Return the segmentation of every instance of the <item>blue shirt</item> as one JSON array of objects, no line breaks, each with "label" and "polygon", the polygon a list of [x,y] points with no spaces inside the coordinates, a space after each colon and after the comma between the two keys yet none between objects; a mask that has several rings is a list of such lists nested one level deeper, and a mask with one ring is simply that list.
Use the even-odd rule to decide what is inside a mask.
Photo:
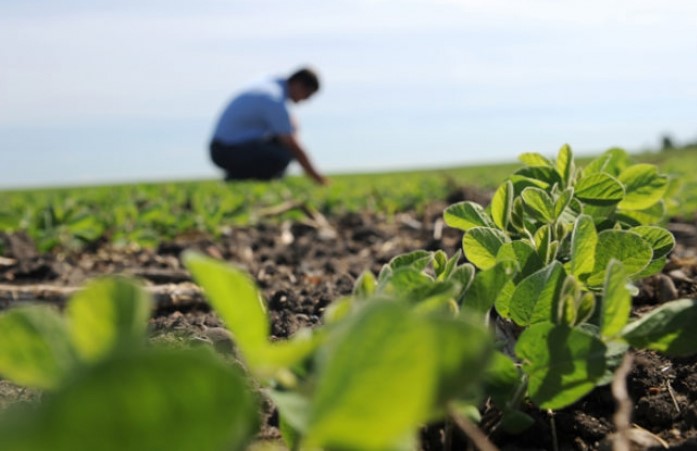
[{"label": "blue shirt", "polygon": [[287,81],[283,79],[271,79],[251,87],[243,91],[232,100],[223,112],[214,131],[213,139],[225,144],[237,144],[245,142],[263,140],[276,135],[285,135],[292,134],[294,130],[287,105],[288,93]]}]

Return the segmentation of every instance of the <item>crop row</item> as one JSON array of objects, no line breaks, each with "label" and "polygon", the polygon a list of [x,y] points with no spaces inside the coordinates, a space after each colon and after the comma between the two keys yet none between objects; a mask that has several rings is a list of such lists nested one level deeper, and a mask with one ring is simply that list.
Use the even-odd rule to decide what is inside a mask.
[{"label": "crop row", "polygon": [[418,250],[395,257],[376,275],[366,270],[356,282],[351,296],[335,300],[325,311],[322,327],[300,331],[288,340],[272,341],[264,302],[252,279],[241,270],[195,253],[184,253],[184,262],[235,339],[239,363],[224,363],[208,349],[170,349],[144,344],[150,301],[135,283],[119,279],[97,280],[69,301],[64,316],[44,306],[17,308],[0,316],[0,374],[21,384],[45,390],[47,395],[33,411],[14,410],[0,418],[0,448],[29,451],[49,449],[244,449],[258,428],[259,392],[278,407],[282,435],[288,449],[415,449],[419,427],[445,419],[461,427],[483,449],[487,439],[476,432],[480,405],[488,399],[501,409],[500,427],[514,434],[527,428],[533,420],[519,408],[526,399],[543,409],[559,410],[611,381],[623,355],[635,349],[649,349],[680,357],[697,352],[697,302],[688,298],[669,302],[639,318],[631,317],[635,281],[661,271],[675,243],[671,234],[660,226],[671,181],[651,164],[632,164],[624,152],[614,148],[581,169],[576,167],[570,148],[562,147],[555,161],[533,153],[522,155],[523,166],[499,185],[488,207],[467,201],[452,205],[443,213],[446,223],[463,231],[462,250],[453,255]]}]

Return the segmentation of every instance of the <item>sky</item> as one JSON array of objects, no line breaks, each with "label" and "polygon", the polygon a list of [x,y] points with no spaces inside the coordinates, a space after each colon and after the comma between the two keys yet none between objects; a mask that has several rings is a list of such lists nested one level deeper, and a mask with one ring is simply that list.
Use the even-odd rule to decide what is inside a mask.
[{"label": "sky", "polygon": [[697,141],[697,5],[695,0],[300,0],[137,0],[3,0],[0,4],[0,188],[211,178],[221,176],[208,158],[207,145],[218,115],[237,90],[267,76],[285,76],[302,65],[312,65],[320,74],[323,89],[309,101],[291,108],[300,125],[300,138],[318,169],[330,173],[438,167],[514,160],[520,153],[534,151],[553,157],[560,146],[568,142],[577,154],[596,153],[616,145],[632,151],[658,147],[661,135],[669,134],[676,143]]}]

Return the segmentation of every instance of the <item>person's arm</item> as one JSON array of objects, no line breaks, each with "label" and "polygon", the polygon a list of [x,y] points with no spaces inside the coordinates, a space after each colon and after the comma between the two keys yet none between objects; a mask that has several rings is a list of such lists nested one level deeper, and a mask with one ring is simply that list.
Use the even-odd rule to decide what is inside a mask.
[{"label": "person's arm", "polygon": [[319,173],[314,167],[300,144],[294,135],[290,134],[277,136],[278,138],[283,145],[290,150],[307,175],[319,184],[326,185],[329,183],[328,179]]}]

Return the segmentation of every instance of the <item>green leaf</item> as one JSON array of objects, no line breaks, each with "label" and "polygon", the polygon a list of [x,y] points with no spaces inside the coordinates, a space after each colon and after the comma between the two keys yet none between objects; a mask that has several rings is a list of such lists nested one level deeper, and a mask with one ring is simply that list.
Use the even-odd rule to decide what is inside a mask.
[{"label": "green leaf", "polygon": [[496,350],[493,354],[485,373],[484,382],[486,389],[486,393],[490,395],[496,404],[501,408],[505,407],[508,402],[512,401],[515,394],[521,382],[521,374],[515,363],[506,355]]},{"label": "green leaf", "polygon": [[510,221],[511,215],[512,205],[514,194],[513,184],[509,181],[508,181],[499,186],[492,199],[490,208],[492,218],[496,226],[505,231]]},{"label": "green leaf", "polygon": [[433,257],[433,253],[423,250],[417,250],[408,253],[399,255],[390,260],[388,265],[393,271],[402,268],[409,268],[421,271],[425,269],[431,261]]},{"label": "green leaf", "polygon": [[[308,423],[308,417],[310,409],[310,400],[306,396],[294,391],[288,391],[270,390],[266,392],[271,400],[278,409],[280,416],[284,423],[291,428],[295,434],[303,434],[307,431]],[[301,437],[292,437],[297,441]]]},{"label": "green leaf", "polygon": [[[469,263],[466,263],[455,267],[451,273],[448,279],[453,281],[459,284],[461,289],[461,293],[464,293],[470,286],[473,280],[476,271],[473,265]],[[462,302],[461,296],[459,296],[457,300],[458,304]]]},{"label": "green leaf", "polygon": [[378,285],[377,293],[384,294],[400,299],[420,300],[434,287],[435,282],[432,278],[421,271],[410,267],[403,267],[389,273]]},{"label": "green leaf", "polygon": [[599,172],[604,172],[613,176],[617,176],[629,163],[629,156],[623,149],[617,148],[612,148],[603,153],[604,154],[591,162],[583,171],[584,176]]},{"label": "green leaf", "polygon": [[595,254],[596,255],[594,269],[587,282],[591,286],[599,286],[603,283],[605,276],[605,271],[611,259],[619,260],[622,263],[627,274],[631,277],[641,272],[649,263],[653,255],[653,250],[648,242],[635,233],[627,231],[617,230],[606,230],[598,233],[598,241]]},{"label": "green leaf", "polygon": [[460,230],[467,231],[474,227],[493,227],[495,224],[486,212],[482,206],[470,201],[466,201],[451,205],[444,210],[444,221],[449,226]]},{"label": "green leaf", "polygon": [[537,251],[528,241],[517,240],[507,243],[505,243],[501,246],[497,255],[497,262],[509,261],[514,263],[518,269],[518,273],[517,277],[525,277],[537,271],[542,268],[544,264],[537,253]]},{"label": "green leaf", "polygon": [[650,349],[662,352],[672,356],[688,356],[697,353],[697,327],[693,327],[697,322],[697,299],[682,299],[666,303],[635,321],[627,325],[622,332],[622,336],[632,346],[639,349]]},{"label": "green leaf", "polygon": [[413,434],[426,418],[433,399],[436,381],[435,371],[438,355],[434,337],[429,327],[424,327],[423,319],[415,316],[405,304],[392,302],[373,302],[365,305],[364,309],[332,329],[328,342],[319,355],[318,366],[318,380],[309,415],[306,446],[345,449],[389,449],[408,435]]},{"label": "green leaf", "polygon": [[596,386],[595,382],[605,373],[605,346],[598,338],[579,329],[571,328],[566,325],[557,325],[550,323],[539,323],[529,327],[521,333],[515,348],[516,355],[522,362],[523,369],[529,376],[528,394],[534,403],[543,409],[560,409],[573,403],[588,393]]},{"label": "green leaf", "polygon": [[[450,278],[453,272],[457,266],[457,262],[459,261],[462,256],[462,252],[459,248],[453,256],[446,260],[444,264],[438,268],[434,268],[435,273],[436,271],[437,280],[446,280]],[[444,257],[446,252],[443,252]]]},{"label": "green leaf", "polygon": [[488,269],[496,264],[496,256],[501,245],[510,240],[503,232],[495,228],[483,227],[475,227],[468,230],[463,238],[463,250],[468,260],[481,269]]},{"label": "green leaf", "polygon": [[584,215],[580,215],[576,221],[571,238],[571,273],[580,278],[592,272],[595,266],[595,256],[598,238],[593,220],[590,216]]},{"label": "green leaf", "polygon": [[523,233],[526,229],[526,219],[525,206],[522,197],[516,197],[513,201],[510,220],[510,224],[519,232]]},{"label": "green leaf", "polygon": [[487,330],[481,324],[462,318],[451,318],[440,316],[432,316],[426,319],[436,339],[438,374],[438,389],[435,404],[436,409],[444,414],[447,409],[447,404],[451,401],[464,398],[471,392],[473,384],[482,378],[493,351],[493,343]]},{"label": "green leaf", "polygon": [[258,429],[257,403],[241,374],[208,352],[195,351],[144,349],[110,358],[83,372],[54,396],[43,400],[39,408],[15,420],[14,428],[3,432],[0,442],[0,448],[27,451],[62,451],[87,450],[115,451],[130,450],[164,451],[168,450],[195,451],[206,449],[244,450]]},{"label": "green leaf", "polygon": [[545,157],[539,153],[535,152],[529,152],[527,153],[523,153],[519,155],[518,159],[523,163],[528,166],[540,166],[553,167],[552,163]]},{"label": "green leaf", "polygon": [[547,192],[541,189],[532,187],[529,187],[524,189],[521,195],[530,214],[538,220],[547,223],[553,222],[556,218],[555,213],[554,202]]},{"label": "green leaf", "polygon": [[606,272],[601,308],[600,325],[600,332],[603,338],[606,339],[616,336],[628,322],[632,306],[631,295],[627,287],[628,280],[621,263],[613,259],[608,265]]},{"label": "green leaf", "polygon": [[70,337],[78,354],[85,362],[93,362],[103,358],[120,346],[144,345],[148,323],[153,305],[151,297],[135,282],[122,278],[109,278],[90,282],[84,289],[78,292],[69,300],[66,310],[66,319],[68,323]]},{"label": "green leaf", "polygon": [[269,332],[269,325],[266,315],[266,310],[259,292],[254,283],[247,274],[242,271],[197,253],[191,252],[186,252],[183,257],[186,266],[191,272],[195,280],[205,291],[206,297],[233,334],[246,359],[248,359],[266,345]]},{"label": "green leaf", "polygon": [[48,307],[31,306],[15,308],[0,314],[0,375],[18,384],[36,388],[50,390],[58,388],[75,366],[76,362],[74,351],[70,343],[65,322],[58,312]]},{"label": "green leaf", "polygon": [[353,296],[360,298],[365,298],[369,297],[373,295],[376,289],[377,285],[377,281],[373,273],[366,269],[359,277],[356,281],[353,288]]},{"label": "green leaf", "polygon": [[566,275],[562,265],[557,260],[546,267],[534,273],[521,281],[516,288],[510,300],[510,316],[518,325],[525,326],[539,322],[552,321],[556,318],[556,303],[559,297]]},{"label": "green leaf", "polygon": [[574,165],[573,154],[571,148],[567,143],[560,148],[556,161],[556,169],[562,181],[562,186],[567,187],[569,186],[574,175],[575,168]]},{"label": "green leaf", "polygon": [[514,272],[514,265],[509,261],[504,261],[490,268],[483,270],[477,272],[471,285],[467,291],[462,302],[462,306],[472,312],[476,312],[482,314],[486,313],[494,304],[501,291],[502,287],[511,279]]},{"label": "green leaf", "polygon": [[649,164],[637,164],[627,168],[621,172],[618,178],[620,182],[624,184],[625,188],[625,196],[618,206],[619,208],[627,210],[642,210],[647,208],[659,201],[665,193],[668,186],[668,177],[659,174],[656,166]]},{"label": "green leaf", "polygon": [[570,208],[570,205],[574,195],[574,188],[568,188],[561,193],[554,203],[554,210],[553,214],[555,219],[563,220],[568,218],[568,222],[572,222],[576,216]]},{"label": "green leaf", "polygon": [[667,230],[661,227],[651,226],[639,226],[631,229],[629,231],[636,233],[651,245],[653,252],[652,260],[654,260],[665,257],[672,251],[675,245],[675,240],[672,234]]},{"label": "green leaf", "polygon": [[584,203],[599,206],[608,206],[617,204],[624,198],[624,189],[621,183],[613,177],[604,173],[595,173],[581,178],[575,185],[575,197]]},{"label": "green leaf", "polygon": [[[561,184],[561,179],[555,169],[550,165],[548,166],[533,166],[521,168],[515,172],[515,176],[524,177],[528,179],[539,187],[545,189],[554,185],[555,184]],[[517,185],[514,180],[514,185]]]},{"label": "green leaf", "polygon": [[514,187],[514,193],[516,194],[516,198],[522,191],[524,189],[528,187],[535,187],[543,189],[550,189],[550,183],[530,177],[522,175],[513,174],[508,178],[512,183]]},{"label": "green leaf", "polygon": [[662,221],[666,214],[666,206],[664,200],[661,200],[648,208],[641,210],[620,210],[617,215],[618,219],[624,223],[632,226],[643,225],[649,225],[658,223]]}]

